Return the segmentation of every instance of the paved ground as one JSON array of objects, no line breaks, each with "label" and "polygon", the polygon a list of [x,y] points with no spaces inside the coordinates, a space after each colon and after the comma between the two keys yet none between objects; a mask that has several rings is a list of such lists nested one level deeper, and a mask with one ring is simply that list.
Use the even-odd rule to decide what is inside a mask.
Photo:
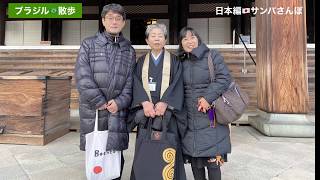
[{"label": "paved ground", "polygon": [[[222,166],[222,180],[315,180],[315,138],[289,138],[267,137],[261,134],[249,126],[239,126],[241,127],[232,126],[232,153],[228,157],[229,162]],[[85,179],[85,167],[84,162],[85,158],[85,154],[79,150],[79,133],[71,132],[45,146],[11,145],[0,144],[0,153],[1,157],[0,166],[0,180],[14,179],[29,180],[76,180]],[[128,180],[129,178],[133,156],[135,134],[130,134],[130,141],[129,150],[125,151],[125,157],[126,161],[124,171],[123,180]],[[187,177],[192,180],[192,173],[189,165],[186,165]]]}]

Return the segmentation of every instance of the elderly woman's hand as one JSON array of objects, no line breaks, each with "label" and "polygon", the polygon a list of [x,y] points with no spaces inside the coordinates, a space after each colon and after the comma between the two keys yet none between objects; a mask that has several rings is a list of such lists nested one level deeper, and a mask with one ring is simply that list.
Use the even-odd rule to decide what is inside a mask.
[{"label": "elderly woman's hand", "polygon": [[143,103],[142,101],[142,104],[145,116],[148,117],[150,117],[154,118],[155,116],[154,104],[152,102],[148,101],[144,101]]},{"label": "elderly woman's hand", "polygon": [[163,116],[166,110],[168,105],[167,104],[167,103],[162,102],[158,102],[155,106],[156,117],[157,116]]},{"label": "elderly woman's hand", "polygon": [[198,99],[198,111],[200,111],[204,113],[210,108],[210,104],[207,102],[205,98],[201,97]]}]

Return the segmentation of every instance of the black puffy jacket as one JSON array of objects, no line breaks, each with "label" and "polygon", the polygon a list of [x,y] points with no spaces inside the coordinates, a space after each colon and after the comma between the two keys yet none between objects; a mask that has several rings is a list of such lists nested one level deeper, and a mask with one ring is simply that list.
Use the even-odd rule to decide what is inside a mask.
[{"label": "black puffy jacket", "polygon": [[[186,113],[187,125],[186,131],[182,140],[184,153],[193,157],[212,157],[218,154],[225,154],[231,152],[231,146],[228,126],[217,124],[215,128],[210,128],[210,121],[207,114],[198,111],[197,108],[198,98],[203,97],[211,104],[216,99],[224,92],[227,90],[231,82],[232,78],[222,56],[214,49],[211,50],[204,44],[201,44],[190,53],[186,54],[183,64],[184,92],[184,104]],[[210,50],[211,52],[212,59],[214,66],[215,76],[215,80],[211,83],[208,65],[208,56]]]},{"label": "black puffy jacket", "polygon": [[123,150],[128,148],[128,134],[126,126],[127,108],[131,103],[132,95],[132,74],[135,61],[135,52],[131,45],[130,41],[126,40],[121,33],[118,38],[114,38],[105,32],[103,33],[97,33],[95,36],[87,38],[82,42],[77,59],[75,70],[76,85],[80,95],[79,98],[80,124],[80,149],[85,151],[85,134],[92,132],[94,128],[95,110],[111,99],[115,100],[119,110],[118,112],[113,114],[108,112],[107,110],[99,111],[99,129],[102,130],[108,129],[109,131],[108,141],[106,150]]}]

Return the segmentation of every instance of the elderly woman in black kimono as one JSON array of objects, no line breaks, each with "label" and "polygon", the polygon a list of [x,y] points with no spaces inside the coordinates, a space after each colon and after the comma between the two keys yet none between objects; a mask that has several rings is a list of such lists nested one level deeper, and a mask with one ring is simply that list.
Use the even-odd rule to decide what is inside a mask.
[{"label": "elderly woman in black kimono", "polygon": [[[138,125],[138,131],[136,149],[134,163],[134,167],[131,174],[131,180],[135,179],[140,180],[143,176],[136,175],[142,170],[145,172],[152,171],[153,167],[143,166],[139,167],[135,164],[137,152],[139,148],[138,139],[142,136],[140,132],[142,127],[146,127],[146,123],[152,127],[153,132],[160,132],[164,129],[163,125],[165,124],[168,133],[174,134],[174,140],[177,145],[175,153],[174,168],[174,175],[173,179],[182,180],[186,179],[178,130],[177,119],[176,117],[182,108],[184,95],[183,91],[182,66],[175,55],[167,51],[164,47],[166,43],[167,33],[166,26],[162,24],[152,24],[147,26],[146,33],[145,31],[147,45],[148,44],[152,49],[146,54],[138,58],[134,73],[133,98],[130,116],[132,121],[130,125],[131,129]],[[154,162],[156,167],[158,162]],[[148,120],[153,123],[147,123]],[[147,152],[151,154],[156,152]],[[162,119],[158,117],[164,117]],[[163,123],[164,119],[166,123]]]}]

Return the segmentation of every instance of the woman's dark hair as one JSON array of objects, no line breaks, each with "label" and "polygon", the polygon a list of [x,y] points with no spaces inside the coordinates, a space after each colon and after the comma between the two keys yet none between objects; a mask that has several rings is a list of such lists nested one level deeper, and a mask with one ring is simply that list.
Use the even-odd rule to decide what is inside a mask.
[{"label": "woman's dark hair", "polygon": [[180,31],[179,36],[179,43],[178,54],[182,54],[184,51],[182,45],[182,39],[185,38],[188,31],[193,35],[197,37],[198,41],[198,45],[199,45],[203,42],[202,41],[199,35],[193,28],[189,27],[185,26],[187,27],[183,27]]}]

